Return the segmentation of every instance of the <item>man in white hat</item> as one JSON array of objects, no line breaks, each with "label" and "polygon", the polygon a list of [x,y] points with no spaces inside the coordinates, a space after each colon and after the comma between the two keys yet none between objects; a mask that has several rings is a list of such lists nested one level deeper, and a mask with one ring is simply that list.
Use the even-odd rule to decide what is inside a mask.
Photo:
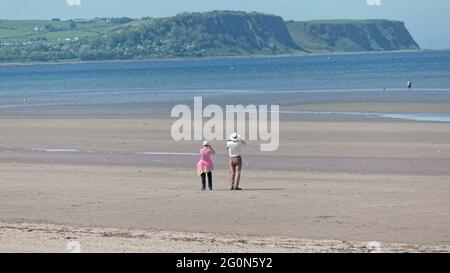
[{"label": "man in white hat", "polygon": [[242,166],[241,148],[247,145],[240,137],[237,133],[233,133],[230,137],[230,140],[227,141],[227,147],[229,155],[230,177],[231,190],[242,190],[239,187],[240,178]]}]

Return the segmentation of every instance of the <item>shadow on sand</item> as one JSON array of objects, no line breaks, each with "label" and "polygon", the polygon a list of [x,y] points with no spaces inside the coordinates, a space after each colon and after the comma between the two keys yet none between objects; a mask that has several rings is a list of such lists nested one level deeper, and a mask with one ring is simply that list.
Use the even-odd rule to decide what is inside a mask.
[{"label": "shadow on sand", "polygon": [[[281,191],[286,190],[283,188],[243,188],[243,189],[239,191]],[[229,189],[214,189],[214,191],[232,191]]]}]

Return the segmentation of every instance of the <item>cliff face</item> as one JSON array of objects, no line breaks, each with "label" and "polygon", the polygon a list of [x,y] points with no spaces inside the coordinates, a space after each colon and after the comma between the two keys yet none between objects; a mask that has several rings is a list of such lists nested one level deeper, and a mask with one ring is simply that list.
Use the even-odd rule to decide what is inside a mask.
[{"label": "cliff face", "polygon": [[241,13],[225,13],[212,13],[206,16],[206,29],[209,34],[220,40],[239,43],[250,51],[267,50],[279,50],[299,49],[292,39],[282,18],[278,16],[259,14],[255,13],[251,14]]},{"label": "cliff face", "polygon": [[125,29],[119,30],[118,33],[135,33],[138,37],[132,42],[137,42],[150,52],[154,52],[158,56],[176,55],[181,56],[210,56],[223,55],[276,54],[294,53],[302,50],[293,40],[282,18],[278,16],[253,13],[222,11],[203,13],[184,13],[173,17],[141,20]]},{"label": "cliff face", "polygon": [[300,22],[290,21],[286,22],[288,29],[294,40],[299,46],[310,52],[344,52],[369,51],[415,50],[420,48],[406,28],[403,22],[384,20],[338,20],[334,21],[314,21]]},{"label": "cliff face", "polygon": [[384,20],[356,20],[310,21],[302,22],[290,21],[286,22],[278,16],[264,14],[227,11],[217,11],[202,13],[185,13],[172,17],[144,20],[139,21],[124,32],[136,31],[140,41],[148,51],[157,56],[175,55],[180,56],[206,56],[264,54],[270,55],[309,52],[342,52],[375,51],[410,50],[419,49],[418,45],[407,30],[403,22]]}]

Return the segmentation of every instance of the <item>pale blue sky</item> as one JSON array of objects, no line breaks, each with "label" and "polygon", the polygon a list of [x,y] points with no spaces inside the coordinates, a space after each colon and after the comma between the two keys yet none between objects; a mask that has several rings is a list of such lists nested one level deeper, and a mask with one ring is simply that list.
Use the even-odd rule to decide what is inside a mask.
[{"label": "pale blue sky", "polygon": [[[371,19],[375,18],[382,19],[394,19],[404,21],[418,43],[424,48],[450,48],[450,0],[302,0],[0,0],[0,19],[46,19],[56,17],[65,19],[72,18],[117,17],[126,16],[136,18],[147,16],[155,17],[175,15],[180,12],[187,11],[234,10],[255,11],[276,14],[282,16],[286,19],[299,20],[324,19]],[[367,1],[377,2],[381,1],[381,5],[369,6]],[[69,6],[68,2],[76,3],[81,1],[81,5]]]}]

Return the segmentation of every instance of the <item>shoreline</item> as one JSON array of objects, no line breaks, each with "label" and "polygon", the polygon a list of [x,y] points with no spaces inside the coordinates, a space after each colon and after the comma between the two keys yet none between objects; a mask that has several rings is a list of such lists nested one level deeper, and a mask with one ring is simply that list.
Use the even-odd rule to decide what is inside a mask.
[{"label": "shoreline", "polygon": [[[406,102],[401,101],[406,92],[390,92],[386,94],[380,92],[354,91],[332,91],[326,92],[291,91],[287,92],[250,92],[238,102],[229,98],[227,93],[209,96],[202,99],[210,105],[217,105],[223,109],[228,105],[234,105],[238,103],[244,105],[267,105],[264,99],[271,96],[277,97],[276,105],[279,105],[280,121],[343,122],[387,122],[391,123],[404,122],[446,123],[450,122],[450,102],[446,96],[446,91],[427,92],[425,91],[412,94]],[[110,120],[114,119],[169,120],[175,122],[178,118],[171,118],[171,110],[175,105],[182,104],[193,108],[193,98],[186,96],[175,101],[145,102],[115,103],[101,103],[91,104],[83,103],[70,105],[58,104],[42,106],[38,103],[20,104],[11,104],[0,106],[1,119],[48,120],[52,119],[83,120],[95,119]],[[374,101],[367,102],[362,98],[369,98]],[[430,99],[429,94],[434,94]],[[428,98],[428,102],[423,100]]]},{"label": "shoreline", "polygon": [[277,58],[300,57],[330,56],[351,55],[376,54],[405,53],[426,52],[435,52],[450,51],[450,49],[422,49],[418,50],[404,50],[382,51],[371,51],[349,52],[326,52],[312,53],[292,54],[270,55],[258,55],[228,56],[216,56],[194,57],[165,57],[159,58],[137,59],[98,60],[92,61],[73,60],[50,62],[14,62],[4,63],[0,62],[0,67],[15,67],[39,65],[54,65],[77,64],[98,64],[118,63],[141,62],[175,61],[193,61],[215,59],[235,59],[258,58]]}]

